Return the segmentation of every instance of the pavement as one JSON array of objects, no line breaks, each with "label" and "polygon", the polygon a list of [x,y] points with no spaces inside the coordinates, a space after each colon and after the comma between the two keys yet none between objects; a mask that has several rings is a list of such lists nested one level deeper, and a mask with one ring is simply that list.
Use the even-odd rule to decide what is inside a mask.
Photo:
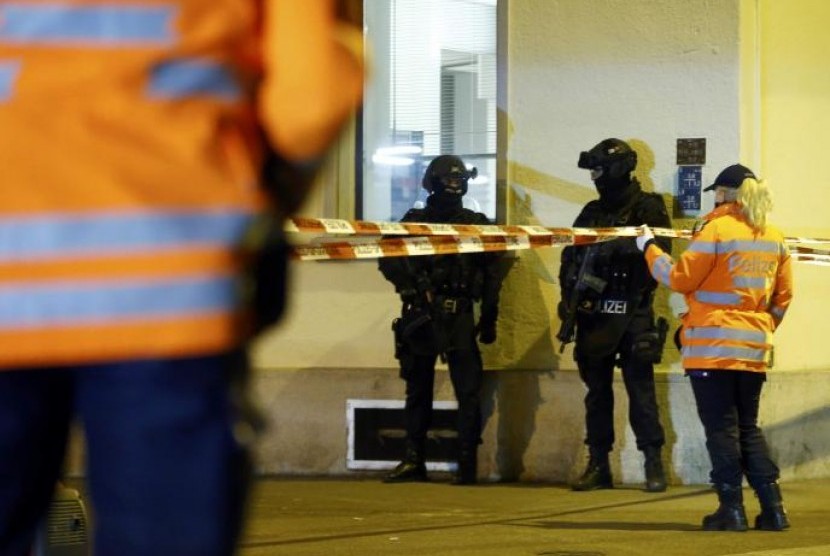
[{"label": "pavement", "polygon": [[[699,527],[702,516],[716,509],[716,494],[706,486],[673,486],[663,493],[645,493],[636,485],[622,485],[612,490],[573,492],[563,485],[508,483],[452,486],[444,476],[425,484],[382,484],[377,476],[352,479],[264,478],[257,480],[250,503],[246,531],[239,549],[239,556],[306,555],[412,555],[641,556],[830,556],[830,479],[782,482],[782,489],[792,528],[783,532],[703,532]],[[750,526],[758,510],[757,501],[748,487],[744,491]]]}]

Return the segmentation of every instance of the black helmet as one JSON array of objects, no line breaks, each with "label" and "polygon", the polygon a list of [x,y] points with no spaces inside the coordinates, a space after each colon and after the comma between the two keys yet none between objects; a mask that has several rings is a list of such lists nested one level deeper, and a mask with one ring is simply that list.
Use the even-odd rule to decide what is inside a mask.
[{"label": "black helmet", "polygon": [[578,162],[578,167],[586,169],[602,168],[604,175],[611,180],[618,180],[629,175],[635,169],[637,162],[637,153],[625,142],[615,138],[610,138],[602,141],[590,150],[581,152]]},{"label": "black helmet", "polygon": [[460,157],[453,155],[440,155],[432,160],[426,169],[422,181],[422,187],[430,193],[447,193],[460,196],[466,194],[468,187],[468,181],[476,177],[478,173],[476,168],[468,169]]}]

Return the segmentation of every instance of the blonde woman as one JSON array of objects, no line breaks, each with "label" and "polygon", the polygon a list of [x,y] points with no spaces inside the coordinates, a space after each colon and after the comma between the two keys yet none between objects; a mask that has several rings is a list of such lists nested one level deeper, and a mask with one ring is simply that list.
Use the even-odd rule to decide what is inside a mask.
[{"label": "blonde woman", "polygon": [[703,530],[746,531],[748,527],[742,493],[743,476],[758,495],[761,511],[754,523],[756,529],[779,531],[789,527],[778,484],[779,469],[771,457],[763,434],[757,423],[760,395],[772,357],[772,334],[780,324],[792,299],[792,277],[789,253],[781,231],[767,223],[767,214],[771,208],[771,196],[767,185],[744,166],[737,164],[726,168],[706,190],[715,190],[716,207],[695,232],[689,246],[676,263],[655,243],[652,232],[646,226],[637,241],[656,280],[675,291],[685,294],[688,310],[682,317],[681,343],[684,368],[691,381],[699,416],[703,425],[712,466],[710,478],[719,496],[719,509],[703,518]]}]

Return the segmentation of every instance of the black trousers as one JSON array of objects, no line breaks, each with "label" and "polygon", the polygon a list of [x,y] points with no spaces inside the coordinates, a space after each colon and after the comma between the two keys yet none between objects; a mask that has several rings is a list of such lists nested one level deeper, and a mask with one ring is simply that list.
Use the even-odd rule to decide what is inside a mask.
[{"label": "black trousers", "polygon": [[[460,449],[473,449],[480,443],[482,421],[480,395],[483,371],[481,355],[476,345],[471,349],[447,351],[447,361],[454,392],[459,406],[457,428]],[[431,423],[435,370],[437,354],[430,355],[413,355],[410,367],[404,377],[406,381],[405,422],[408,439],[418,447],[423,447]]]},{"label": "black trousers", "polygon": [[741,486],[744,474],[752,488],[777,481],[779,477],[779,469],[771,458],[765,438],[757,423],[761,390],[766,378],[765,373],[725,370],[700,370],[688,369],[700,419],[704,427],[707,448],[712,466],[710,477],[712,483]]},{"label": "black trousers", "polygon": [[[594,453],[610,453],[615,441],[614,426],[614,404],[613,381],[616,352],[603,357],[598,357],[581,354],[577,351],[577,363],[580,375],[587,388],[587,392],[584,401],[586,413],[586,436],[585,443]],[[665,442],[664,432],[660,422],[655,390],[653,365],[631,358],[622,362],[622,374],[629,401],[629,421],[636,438],[637,448],[641,451],[649,447],[660,448]]]},{"label": "black trousers", "polygon": [[235,355],[132,361],[75,367],[0,371],[0,556],[28,554],[38,525],[51,500],[64,457],[70,423],[75,417],[82,423],[86,439],[87,483],[95,513],[94,545],[96,554],[126,556],[157,554],[224,556],[234,554],[249,487],[245,479],[250,471],[247,449],[236,441],[234,431],[242,409],[233,393],[235,377],[228,367],[239,360]]}]

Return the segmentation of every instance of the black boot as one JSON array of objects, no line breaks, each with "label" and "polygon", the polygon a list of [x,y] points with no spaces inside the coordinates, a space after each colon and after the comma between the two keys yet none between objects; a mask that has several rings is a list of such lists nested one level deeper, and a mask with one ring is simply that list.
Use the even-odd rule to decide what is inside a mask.
[{"label": "black boot", "polygon": [[783,505],[780,489],[778,484],[774,482],[772,483],[762,484],[755,489],[761,506],[761,513],[755,518],[755,529],[770,531],[781,531],[790,527],[787,515]]},{"label": "black boot", "polygon": [[408,441],[404,459],[396,466],[394,470],[383,479],[383,483],[420,482],[425,482],[429,480],[427,474],[423,447]]},{"label": "black boot", "polygon": [[719,502],[719,508],[712,514],[708,515],[703,518],[702,529],[708,531],[747,531],[748,527],[746,515],[743,503],[742,487],[725,484],[716,484],[715,487],[717,491]]},{"label": "black boot", "polygon": [[613,482],[611,474],[609,461],[607,452],[598,452],[591,450],[588,464],[583,474],[576,482],[571,485],[572,490],[577,491],[588,491],[602,489],[609,489],[613,488]]},{"label": "black boot", "polygon": [[472,485],[477,483],[477,450],[474,448],[462,448],[459,452],[456,472],[452,482],[453,485]]},{"label": "black boot", "polygon": [[648,492],[664,492],[667,487],[667,482],[661,459],[661,449],[658,447],[649,447],[644,449],[645,461],[644,467],[646,480],[645,489]]}]

